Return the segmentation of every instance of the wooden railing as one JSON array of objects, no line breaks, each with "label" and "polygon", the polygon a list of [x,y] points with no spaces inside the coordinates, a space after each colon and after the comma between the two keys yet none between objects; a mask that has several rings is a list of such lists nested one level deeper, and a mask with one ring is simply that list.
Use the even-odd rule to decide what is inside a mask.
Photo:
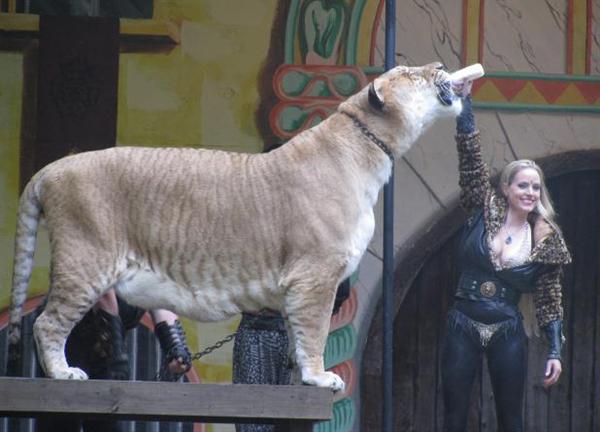
[{"label": "wooden railing", "polygon": [[297,432],[312,432],[315,422],[330,419],[332,414],[333,393],[328,389],[298,385],[289,386],[196,384],[159,382],[93,380],[56,380],[41,378],[17,378],[1,377],[0,382],[0,417],[32,417],[70,414],[75,417],[111,420],[140,420],[185,421],[220,423],[272,423],[280,425],[286,430]]}]

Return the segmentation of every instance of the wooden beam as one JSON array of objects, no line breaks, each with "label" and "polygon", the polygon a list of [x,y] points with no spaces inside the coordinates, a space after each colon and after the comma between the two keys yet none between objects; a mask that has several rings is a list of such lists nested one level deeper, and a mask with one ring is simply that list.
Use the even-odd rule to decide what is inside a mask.
[{"label": "wooden beam", "polygon": [[329,389],[297,385],[287,386],[208,384],[132,381],[86,380],[57,380],[41,378],[23,378],[1,377],[0,382],[0,417],[34,417],[42,415],[71,414],[76,416],[120,420],[136,420],[185,421],[220,423],[267,422],[287,423],[297,430],[306,430],[314,421],[329,420],[332,415],[333,394]]},{"label": "wooden beam", "polygon": [[[141,41],[148,40],[152,41],[172,44],[176,44],[180,43],[180,27],[173,22],[167,20],[141,19],[132,19],[120,18],[120,31],[121,37],[128,41],[135,40]],[[39,15],[19,13],[0,13],[0,33],[10,37],[11,34],[20,35],[25,35],[31,37],[36,37],[39,30]]]}]

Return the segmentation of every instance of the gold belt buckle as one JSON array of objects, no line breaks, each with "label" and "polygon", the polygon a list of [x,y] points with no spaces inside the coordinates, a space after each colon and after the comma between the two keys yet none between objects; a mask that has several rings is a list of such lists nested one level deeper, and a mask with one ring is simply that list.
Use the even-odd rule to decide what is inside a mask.
[{"label": "gold belt buckle", "polygon": [[492,297],[495,295],[496,291],[496,286],[494,282],[490,281],[485,281],[487,282],[483,282],[480,286],[480,293],[485,297]]}]

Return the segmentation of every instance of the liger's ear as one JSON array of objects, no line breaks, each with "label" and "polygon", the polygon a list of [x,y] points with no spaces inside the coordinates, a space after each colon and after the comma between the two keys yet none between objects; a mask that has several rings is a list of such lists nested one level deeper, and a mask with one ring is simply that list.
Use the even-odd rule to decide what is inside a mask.
[{"label": "liger's ear", "polygon": [[384,101],[380,94],[376,91],[375,84],[376,83],[372,82],[369,87],[368,94],[368,100],[370,105],[375,109],[380,111],[383,109],[384,105]]}]

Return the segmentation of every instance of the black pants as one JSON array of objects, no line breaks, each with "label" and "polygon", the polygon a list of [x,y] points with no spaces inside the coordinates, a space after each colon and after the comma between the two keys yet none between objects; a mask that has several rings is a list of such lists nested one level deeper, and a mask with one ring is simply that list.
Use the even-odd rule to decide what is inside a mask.
[{"label": "black pants", "polygon": [[498,425],[498,430],[504,432],[523,432],[523,406],[524,390],[527,368],[527,340],[520,318],[514,318],[503,323],[484,346],[480,334],[474,326],[473,321],[457,310],[452,310],[449,314],[447,334],[442,360],[442,375],[445,417],[444,432],[465,432],[466,428],[472,387],[477,372],[481,364],[482,355],[486,355],[495,400]]}]

